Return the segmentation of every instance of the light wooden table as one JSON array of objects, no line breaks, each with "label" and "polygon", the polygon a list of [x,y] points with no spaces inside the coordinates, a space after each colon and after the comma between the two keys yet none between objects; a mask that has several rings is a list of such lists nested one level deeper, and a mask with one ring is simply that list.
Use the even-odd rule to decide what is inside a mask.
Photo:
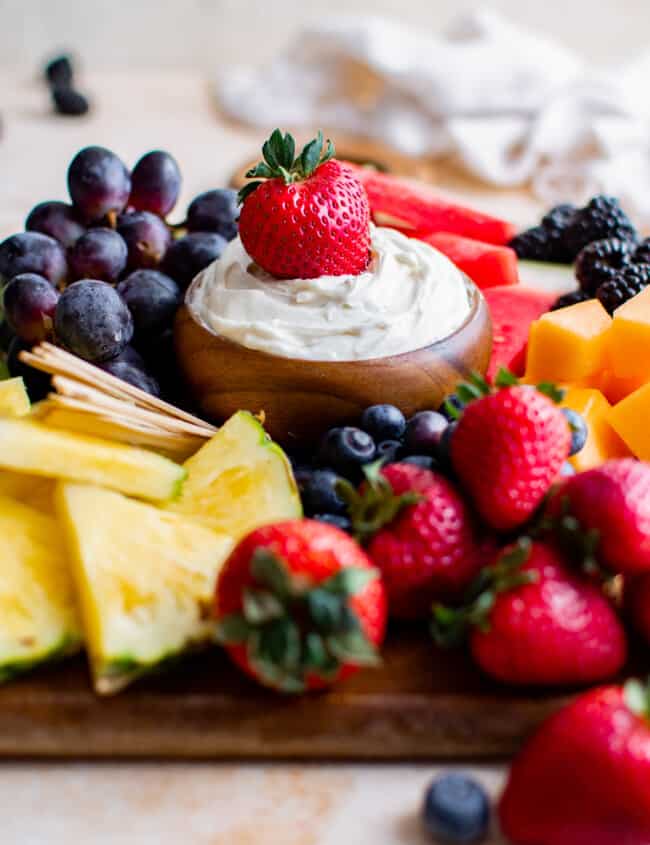
[{"label": "light wooden table", "polygon": [[[19,762],[0,766],[0,811],[3,820],[1,840],[8,845],[61,845],[65,843],[141,845],[312,845],[415,845],[428,841],[420,831],[418,812],[425,784],[439,770],[429,765],[261,765],[152,763],[106,764]],[[100,144],[115,149],[129,165],[150,148],[167,148],[179,159],[185,176],[181,208],[198,191],[222,185],[231,171],[259,146],[260,132],[231,129],[220,122],[213,108],[207,83],[195,74],[160,72],[89,74],[86,85],[96,101],[92,115],[84,119],[57,118],[51,114],[47,93],[35,80],[7,72],[0,75],[0,112],[5,127],[0,147],[0,237],[21,229],[27,212],[37,201],[66,197],[65,175],[68,162],[81,145]],[[535,205],[515,194],[489,195],[476,186],[464,185],[461,192],[480,204],[524,217],[533,215]],[[494,795],[500,790],[504,769],[499,766],[470,767]]]}]

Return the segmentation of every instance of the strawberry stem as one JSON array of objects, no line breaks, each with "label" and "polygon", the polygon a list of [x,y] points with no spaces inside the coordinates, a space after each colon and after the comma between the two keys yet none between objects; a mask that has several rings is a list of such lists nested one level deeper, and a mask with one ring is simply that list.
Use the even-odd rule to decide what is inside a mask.
[{"label": "strawberry stem", "polygon": [[484,567],[468,589],[463,604],[458,607],[449,607],[438,603],[434,604],[432,611],[431,633],[436,644],[444,648],[456,647],[464,640],[469,628],[475,627],[484,632],[489,631],[489,618],[498,594],[536,581],[539,574],[535,571],[522,571],[521,567],[529,559],[532,543],[529,537],[524,536],[518,539],[516,543],[505,550],[494,564]]},{"label": "strawberry stem", "polygon": [[243,591],[241,611],[223,617],[217,621],[216,640],[224,645],[245,645],[250,665],[266,683],[287,693],[302,693],[307,687],[307,675],[314,674],[324,678],[335,676],[343,664],[373,666],[379,664],[379,657],[373,644],[367,639],[349,600],[364,589],[367,584],[378,577],[377,569],[353,567],[345,568],[317,585],[305,584],[303,579],[293,579],[282,559],[267,549],[259,548],[252,556],[250,573],[254,582]]},{"label": "strawberry stem", "polygon": [[296,156],[295,140],[289,132],[284,134],[276,128],[262,147],[263,160],[247,171],[246,178],[257,180],[245,185],[238,194],[238,201],[241,203],[267,179],[282,178],[285,184],[292,184],[306,179],[313,175],[317,168],[334,157],[335,153],[334,145],[329,139],[325,142],[323,134],[319,129],[317,136],[306,144],[302,151]]}]

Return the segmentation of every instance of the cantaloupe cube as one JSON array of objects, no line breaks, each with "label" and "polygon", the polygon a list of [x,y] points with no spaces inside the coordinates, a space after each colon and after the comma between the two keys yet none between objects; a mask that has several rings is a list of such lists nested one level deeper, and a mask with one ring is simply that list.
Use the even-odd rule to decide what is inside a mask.
[{"label": "cantaloupe cube", "polygon": [[627,377],[619,376],[611,370],[607,369],[601,373],[599,377],[594,378],[594,382],[593,386],[599,388],[611,405],[617,404],[644,384],[650,380],[650,375],[647,377]]},{"label": "cantaloupe cube", "polygon": [[628,456],[630,452],[612,426],[609,420],[612,409],[607,400],[599,390],[586,388],[573,388],[568,390],[562,403],[564,407],[571,408],[582,415],[588,427],[588,438],[582,450],[569,459],[571,463],[577,471],[582,471],[598,466],[608,459]]},{"label": "cantaloupe cube", "polygon": [[624,399],[612,408],[609,418],[611,424],[633,454],[641,460],[650,460],[650,427],[648,423],[650,419],[650,383],[647,383]]},{"label": "cantaloupe cube", "polygon": [[639,382],[650,381],[650,286],[618,308],[614,313],[611,329],[608,338],[609,366],[616,375],[627,378],[635,378]]},{"label": "cantaloupe cube", "polygon": [[594,299],[545,314],[531,326],[527,355],[526,380],[531,382],[550,381],[569,383],[582,380],[604,369],[607,351],[606,338],[612,320],[598,300]]}]

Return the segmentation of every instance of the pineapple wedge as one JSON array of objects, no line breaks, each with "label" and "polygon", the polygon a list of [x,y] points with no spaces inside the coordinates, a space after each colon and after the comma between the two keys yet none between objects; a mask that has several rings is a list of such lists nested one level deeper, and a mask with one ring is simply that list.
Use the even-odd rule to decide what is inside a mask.
[{"label": "pineapple wedge", "polygon": [[180,498],[167,506],[172,510],[198,518],[217,531],[225,532],[237,540],[258,526],[285,519],[299,518],[302,514],[301,501],[289,462],[281,448],[269,438],[260,422],[250,412],[240,411],[232,416],[206,444],[183,464],[188,473]]},{"label": "pineapple wedge", "polygon": [[56,480],[7,470],[0,470],[0,496],[11,498],[49,515],[53,515],[54,509],[54,493],[56,486]]},{"label": "pineapple wedge", "polygon": [[0,381],[0,416],[18,417],[27,415],[30,411],[30,401],[22,378],[18,377]]},{"label": "pineapple wedge", "polygon": [[209,608],[212,602],[218,570],[233,547],[233,541],[184,516],[174,514],[101,488],[62,483],[56,493],[57,507],[67,538],[96,692],[100,694],[114,694],[140,675],[190,648],[210,641],[212,636]]},{"label": "pineapple wedge", "polygon": [[164,500],[177,496],[187,473],[182,467],[168,459],[149,451],[100,439],[49,428],[38,423],[0,417],[0,467],[25,473],[102,485],[143,499]]},{"label": "pineapple wedge", "polygon": [[81,626],[77,611],[75,594],[65,554],[64,543],[54,518],[7,497],[0,497],[0,532],[3,538],[2,565],[0,569],[0,681],[4,681],[42,662],[72,653],[80,649],[82,641]]}]

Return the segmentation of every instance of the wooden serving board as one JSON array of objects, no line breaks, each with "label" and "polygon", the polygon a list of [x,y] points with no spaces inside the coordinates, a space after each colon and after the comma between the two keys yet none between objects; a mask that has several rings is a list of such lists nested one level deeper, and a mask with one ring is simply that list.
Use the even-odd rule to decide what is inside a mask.
[{"label": "wooden serving board", "polygon": [[389,634],[382,668],[364,671],[331,692],[292,699],[267,692],[240,674],[220,651],[194,656],[165,674],[141,681],[117,697],[98,699],[91,690],[82,657],[44,668],[0,688],[0,756],[4,757],[241,758],[387,760],[437,758],[493,758],[512,754],[535,726],[566,699],[553,693],[500,687],[482,677],[463,652],[438,652],[421,626],[394,628]]}]

